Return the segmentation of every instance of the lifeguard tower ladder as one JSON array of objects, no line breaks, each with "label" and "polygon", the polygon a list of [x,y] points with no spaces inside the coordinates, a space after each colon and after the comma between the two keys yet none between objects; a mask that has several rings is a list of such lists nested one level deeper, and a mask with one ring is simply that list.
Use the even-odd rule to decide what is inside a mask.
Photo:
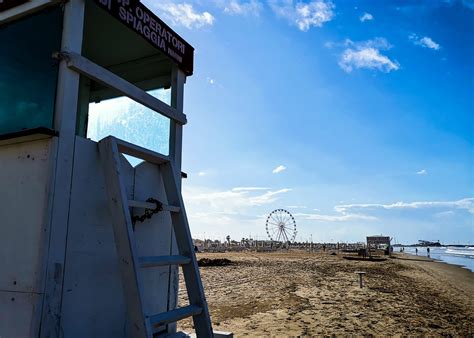
[{"label": "lifeguard tower ladder", "polygon": [[[184,80],[193,73],[193,48],[138,0],[0,0],[0,337],[154,337],[176,335],[176,321],[192,316],[197,336],[212,337],[213,333],[181,192],[182,126],[187,122],[183,110]],[[178,308],[178,265],[182,268],[189,304]],[[132,113],[138,129],[133,132],[126,126]],[[123,110],[124,103],[133,111]]]}]

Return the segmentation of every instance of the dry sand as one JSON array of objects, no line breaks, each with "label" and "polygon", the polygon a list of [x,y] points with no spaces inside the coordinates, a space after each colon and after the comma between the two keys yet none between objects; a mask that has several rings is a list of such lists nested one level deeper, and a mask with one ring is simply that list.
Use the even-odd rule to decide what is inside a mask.
[{"label": "dry sand", "polygon": [[[198,258],[226,258],[234,261],[234,265],[218,267],[202,267],[201,272],[214,330],[231,331],[236,335],[269,336],[359,335],[451,335],[474,336],[474,273],[458,267],[423,259],[413,260],[407,255],[401,255],[383,262],[346,261],[342,256],[325,253],[290,252],[278,253],[264,253],[246,252],[242,253],[198,254]],[[366,271],[365,287],[360,288],[355,271]],[[179,329],[192,331],[192,320],[179,321]],[[181,283],[180,305],[184,305],[186,299],[184,285]]]}]

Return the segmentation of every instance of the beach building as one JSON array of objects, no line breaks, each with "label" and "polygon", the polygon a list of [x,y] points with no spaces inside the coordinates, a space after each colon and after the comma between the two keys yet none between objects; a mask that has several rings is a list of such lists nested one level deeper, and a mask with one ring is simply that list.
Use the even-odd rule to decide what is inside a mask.
[{"label": "beach building", "polygon": [[367,249],[369,253],[374,250],[384,250],[387,255],[391,252],[391,238],[388,236],[379,235],[381,236],[367,236]]},{"label": "beach building", "polygon": [[[0,211],[0,337],[156,337],[175,333],[177,320],[192,316],[198,336],[212,336],[212,329],[181,193],[181,160],[183,127],[187,121],[183,109],[184,84],[193,71],[193,48],[138,0],[1,0],[0,5],[0,74],[3,85],[0,89],[0,185],[2,189]],[[152,124],[158,119],[164,122],[166,138],[155,147],[146,142],[146,127],[135,140],[125,131],[126,123],[110,118],[113,128],[97,141],[90,134],[92,105],[111,99],[120,99],[118,106],[127,103],[147,117],[145,124]],[[183,271],[189,305],[177,309],[179,265]],[[141,164],[132,167],[126,155],[141,159]],[[99,105],[98,114],[108,114],[112,111]],[[156,95],[156,90],[165,90],[168,100]]]}]

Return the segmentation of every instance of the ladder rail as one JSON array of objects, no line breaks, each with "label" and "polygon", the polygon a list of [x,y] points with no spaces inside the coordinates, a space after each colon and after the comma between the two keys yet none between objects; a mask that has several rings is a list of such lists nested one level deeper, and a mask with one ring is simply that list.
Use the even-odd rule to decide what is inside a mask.
[{"label": "ladder rail", "polygon": [[106,181],[109,204],[110,214],[112,218],[112,222],[115,241],[119,258],[119,267],[123,282],[122,286],[124,294],[130,326],[130,332],[134,338],[150,338],[149,331],[150,333],[149,325],[143,310],[142,298],[137,268],[139,265],[137,258],[135,245],[132,239],[133,233],[129,208],[127,206],[127,197],[122,177],[119,152],[114,137],[107,137],[99,142],[99,148]]},{"label": "ladder rail", "polygon": [[190,305],[197,305],[203,309],[200,314],[193,316],[195,329],[198,336],[209,337],[213,336],[212,326],[210,321],[210,317],[202,283],[193,244],[189,226],[187,219],[184,203],[177,184],[175,172],[172,162],[161,165],[163,180],[168,201],[172,205],[180,206],[180,213],[171,213],[172,222],[175,234],[177,244],[180,254],[189,257],[191,260],[190,264],[183,265],[182,269]]},{"label": "ladder rail", "polygon": [[[193,318],[196,333],[198,337],[213,337],[213,332],[206,300],[195,253],[194,247],[181,193],[174,168],[173,163],[168,156],[140,147],[122,140],[110,136],[99,141],[99,148],[103,165],[109,199],[109,206],[111,214],[122,279],[125,284],[123,287],[132,336],[136,338],[151,338],[153,334],[152,326],[161,318],[173,319],[168,323],[184,318],[184,311]],[[152,206],[146,202],[134,201],[127,198],[125,187],[120,169],[120,153],[127,154],[158,165],[160,169],[168,204],[166,209],[170,212],[172,224],[179,255],[158,258],[144,257],[140,260],[136,250],[130,212],[130,207],[148,208]],[[184,308],[171,310],[164,313],[148,317],[144,314],[138,268],[156,265],[173,265],[182,264],[184,278],[190,305]]]}]

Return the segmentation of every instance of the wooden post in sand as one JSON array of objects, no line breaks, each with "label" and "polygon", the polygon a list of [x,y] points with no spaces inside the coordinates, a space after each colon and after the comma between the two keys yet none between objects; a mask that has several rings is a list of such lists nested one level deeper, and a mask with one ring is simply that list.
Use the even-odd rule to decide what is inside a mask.
[{"label": "wooden post in sand", "polygon": [[366,272],[361,271],[357,271],[354,273],[359,275],[359,278],[360,288],[363,288],[363,275],[367,274],[366,273]]}]

